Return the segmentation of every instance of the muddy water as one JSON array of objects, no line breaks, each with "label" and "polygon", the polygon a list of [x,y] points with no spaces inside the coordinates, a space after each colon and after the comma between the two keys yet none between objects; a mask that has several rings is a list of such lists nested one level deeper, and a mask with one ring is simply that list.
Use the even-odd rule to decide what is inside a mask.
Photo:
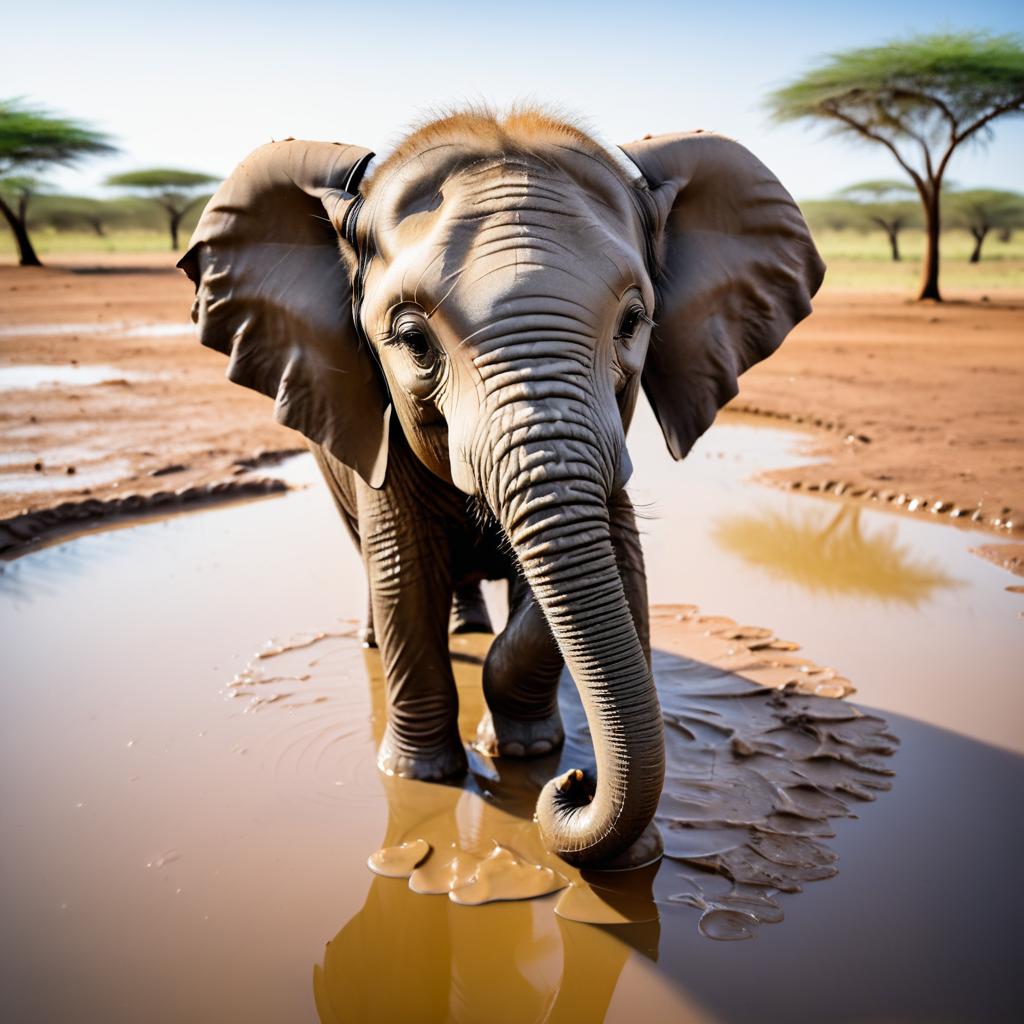
[{"label": "muddy water", "polygon": [[862,506],[750,485],[749,480],[763,469],[808,464],[809,435],[756,426],[752,418],[727,419],[735,428],[712,430],[699,441],[686,463],[674,466],[664,455],[648,410],[642,407],[630,445],[636,472],[631,490],[635,501],[648,517],[643,524],[651,601],[664,603],[684,599],[744,621],[769,626],[781,636],[800,641],[806,655],[854,680],[859,702],[908,715],[1024,754],[1024,704],[1018,686],[1024,654],[1024,599],[1004,590],[1015,578],[971,553],[969,548],[992,542],[991,534],[948,526],[926,515],[919,519]]},{"label": "muddy water", "polygon": [[[377,669],[349,636],[364,602],[362,572],[322,490],[85,537],[9,563],[0,579],[2,625],[3,993],[17,1020],[445,1020],[1007,1020],[1023,994],[1013,960],[1022,909],[1016,875],[1022,836],[1015,809],[1024,779],[1021,759],[980,741],[996,716],[966,715],[965,736],[924,723],[973,704],[943,699],[945,632],[962,617],[1020,625],[1001,573],[915,535],[890,537],[910,564],[926,563],[952,580],[911,602],[790,578],[703,533],[691,544],[669,518],[647,523],[654,598],[692,599],[805,644],[801,653],[758,633],[676,609],[659,622],[657,674],[669,716],[671,778],[660,817],[672,858],[627,880],[594,878],[540,899],[475,906],[412,891],[409,879],[373,874],[365,864],[374,853],[423,842],[396,868],[417,871],[449,845],[483,864],[500,843],[492,886],[543,859],[528,843],[536,782],[553,774],[554,764],[506,766],[476,758],[465,786],[444,788],[381,778],[373,767],[374,738],[383,725]],[[733,506],[750,515],[784,497],[738,482],[762,460],[785,459],[785,439],[738,427],[712,431],[706,450],[728,453],[688,464],[690,504],[718,517]],[[774,699],[737,674],[797,672],[804,653],[844,671],[802,673],[826,687],[846,675],[887,709],[908,704],[918,717],[854,715],[847,702],[796,695]],[[964,686],[978,703],[1013,689],[1016,634],[992,628]],[[479,638],[462,638],[455,647],[466,735],[478,718]],[[561,900],[579,894],[608,908],[628,923],[597,928],[554,912]],[[569,767],[587,765],[577,705],[564,687]],[[849,667],[864,646],[876,646],[881,679]],[[693,586],[683,583],[662,552],[693,558]],[[680,657],[673,642],[688,650],[698,641],[711,668]],[[894,520],[865,517],[859,529],[871,538]],[[903,674],[905,645],[918,652],[913,673]],[[903,743],[891,756],[882,718]],[[797,510],[821,507],[834,516],[840,506],[803,500]],[[425,881],[438,889],[454,873],[441,870]],[[715,587],[728,589],[729,601],[702,597]],[[756,849],[757,821],[774,821]],[[760,607],[744,608],[759,587]]]}]

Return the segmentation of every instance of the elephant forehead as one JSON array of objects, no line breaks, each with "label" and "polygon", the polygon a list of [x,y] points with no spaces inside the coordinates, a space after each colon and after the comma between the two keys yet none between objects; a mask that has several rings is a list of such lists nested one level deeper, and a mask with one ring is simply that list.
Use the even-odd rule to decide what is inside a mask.
[{"label": "elephant forehead", "polygon": [[393,261],[410,248],[428,242],[447,253],[449,263],[485,258],[490,249],[506,247],[511,241],[543,247],[559,242],[572,248],[576,256],[601,248],[644,245],[636,212],[626,188],[615,175],[592,163],[577,169],[527,155],[505,155],[476,161],[439,179],[434,175],[398,179],[374,200],[371,218],[374,248],[385,261]]},{"label": "elephant forehead", "polygon": [[[468,167],[445,181],[433,202],[424,202],[399,220],[375,210],[378,255],[366,281],[382,305],[413,300],[429,311],[443,307],[462,330],[524,309],[542,299],[581,307],[599,317],[604,304],[614,303],[628,286],[647,284],[640,238],[625,195],[604,200],[557,167],[549,168],[523,158],[505,158]],[[611,183],[622,193],[622,185],[613,179]],[[405,193],[405,210],[412,209]]]},{"label": "elephant forehead", "polygon": [[634,203],[620,176],[603,162],[569,147],[553,147],[538,153],[494,153],[487,155],[460,153],[450,147],[407,162],[372,193],[374,230],[379,245],[387,246],[396,232],[400,238],[421,216],[442,211],[448,215],[472,219],[503,215],[516,210],[534,210],[566,215],[597,214],[624,231],[635,221]]}]

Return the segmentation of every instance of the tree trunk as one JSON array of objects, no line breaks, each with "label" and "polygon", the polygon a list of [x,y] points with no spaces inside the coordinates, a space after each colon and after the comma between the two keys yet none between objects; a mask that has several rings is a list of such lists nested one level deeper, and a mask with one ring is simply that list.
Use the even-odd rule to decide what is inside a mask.
[{"label": "tree trunk", "polygon": [[19,265],[24,266],[43,266],[31,242],[26,225],[23,218],[19,218],[6,202],[0,199],[0,211],[4,216],[13,234],[19,250]]},{"label": "tree trunk", "polygon": [[972,264],[980,262],[981,256],[982,246],[988,232],[988,228],[980,229],[971,228],[971,233],[975,240],[975,244],[969,260]]},{"label": "tree trunk", "polygon": [[169,214],[169,221],[171,240],[171,246],[172,250],[177,251],[179,244],[179,230],[182,217],[181,213],[171,211]]},{"label": "tree trunk", "polygon": [[901,261],[901,256],[898,244],[898,231],[895,229],[887,229],[887,234],[891,248],[891,256],[892,260],[897,262]]},{"label": "tree trunk", "polygon": [[939,245],[941,224],[940,203],[940,181],[929,182],[922,197],[925,217],[926,242],[921,289],[917,301],[929,300],[942,301],[939,285],[940,255]]}]

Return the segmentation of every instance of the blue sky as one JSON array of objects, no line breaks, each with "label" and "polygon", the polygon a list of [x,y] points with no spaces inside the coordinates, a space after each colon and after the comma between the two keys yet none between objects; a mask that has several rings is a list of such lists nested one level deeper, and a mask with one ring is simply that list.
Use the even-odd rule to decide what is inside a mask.
[{"label": "blue sky", "polygon": [[[824,138],[819,130],[771,125],[761,105],[764,94],[810,66],[820,54],[918,32],[965,28],[1024,33],[1024,4],[989,0],[967,4],[942,0],[860,0],[851,6],[816,2],[675,2],[652,0],[484,3],[291,0],[159,4],[60,0],[37,5],[24,3],[4,15],[5,53],[0,69],[0,96],[23,96],[113,133],[124,153],[50,176],[63,189],[96,193],[105,175],[142,166],[170,165],[225,174],[251,149],[273,137],[295,136],[357,143],[384,152],[408,126],[433,108],[476,99],[504,105],[516,99],[537,99],[579,115],[609,144],[628,141],[643,134],[698,128],[725,132],[747,145],[801,198],[818,197],[859,179],[895,176],[898,168],[882,150]],[[1024,189],[1024,118],[1003,120],[988,148],[977,147],[956,157],[949,173],[958,184]]]}]

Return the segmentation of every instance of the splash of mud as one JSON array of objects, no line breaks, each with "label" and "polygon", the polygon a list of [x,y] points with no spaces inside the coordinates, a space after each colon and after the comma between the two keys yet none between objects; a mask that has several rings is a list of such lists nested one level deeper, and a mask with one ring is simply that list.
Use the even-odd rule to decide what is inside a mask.
[{"label": "splash of mud", "polygon": [[[497,761],[471,750],[471,772],[461,785],[438,785],[378,775],[387,797],[388,823],[382,844],[368,859],[370,870],[419,894],[445,895],[460,906],[536,898],[560,892],[554,911],[567,920],[620,925],[654,921],[671,908],[695,908],[701,933],[714,940],[750,939],[760,924],[782,921],[779,893],[796,894],[807,884],[836,875],[830,819],[852,816],[854,803],[868,800],[891,786],[886,760],[897,744],[882,721],[841,699],[853,691],[848,679],[796,655],[797,645],[759,627],[742,626],[725,617],[701,616],[693,605],[652,608],[653,666],[666,726],[667,781],[656,819],[665,841],[665,858],[659,865],[633,872],[579,871],[545,850],[532,816],[536,795],[545,781],[568,766],[594,765],[585,716],[572,682],[565,674],[558,694],[568,741],[562,754],[525,762]],[[265,647],[229,685],[227,694],[249,697],[252,708],[303,706],[327,694],[323,684],[330,674],[362,657],[370,680],[375,740],[379,741],[386,717],[378,652],[358,650],[354,631],[307,634]],[[478,676],[490,637],[468,635],[452,637],[453,662],[461,701],[460,731],[470,737],[484,709]],[[330,754],[334,738],[313,756],[317,771],[338,773]],[[307,759],[305,746],[324,742],[306,732],[296,742],[298,764]],[[331,715],[318,719],[317,738],[330,731]],[[274,658],[277,675],[265,675],[262,666]]]}]

